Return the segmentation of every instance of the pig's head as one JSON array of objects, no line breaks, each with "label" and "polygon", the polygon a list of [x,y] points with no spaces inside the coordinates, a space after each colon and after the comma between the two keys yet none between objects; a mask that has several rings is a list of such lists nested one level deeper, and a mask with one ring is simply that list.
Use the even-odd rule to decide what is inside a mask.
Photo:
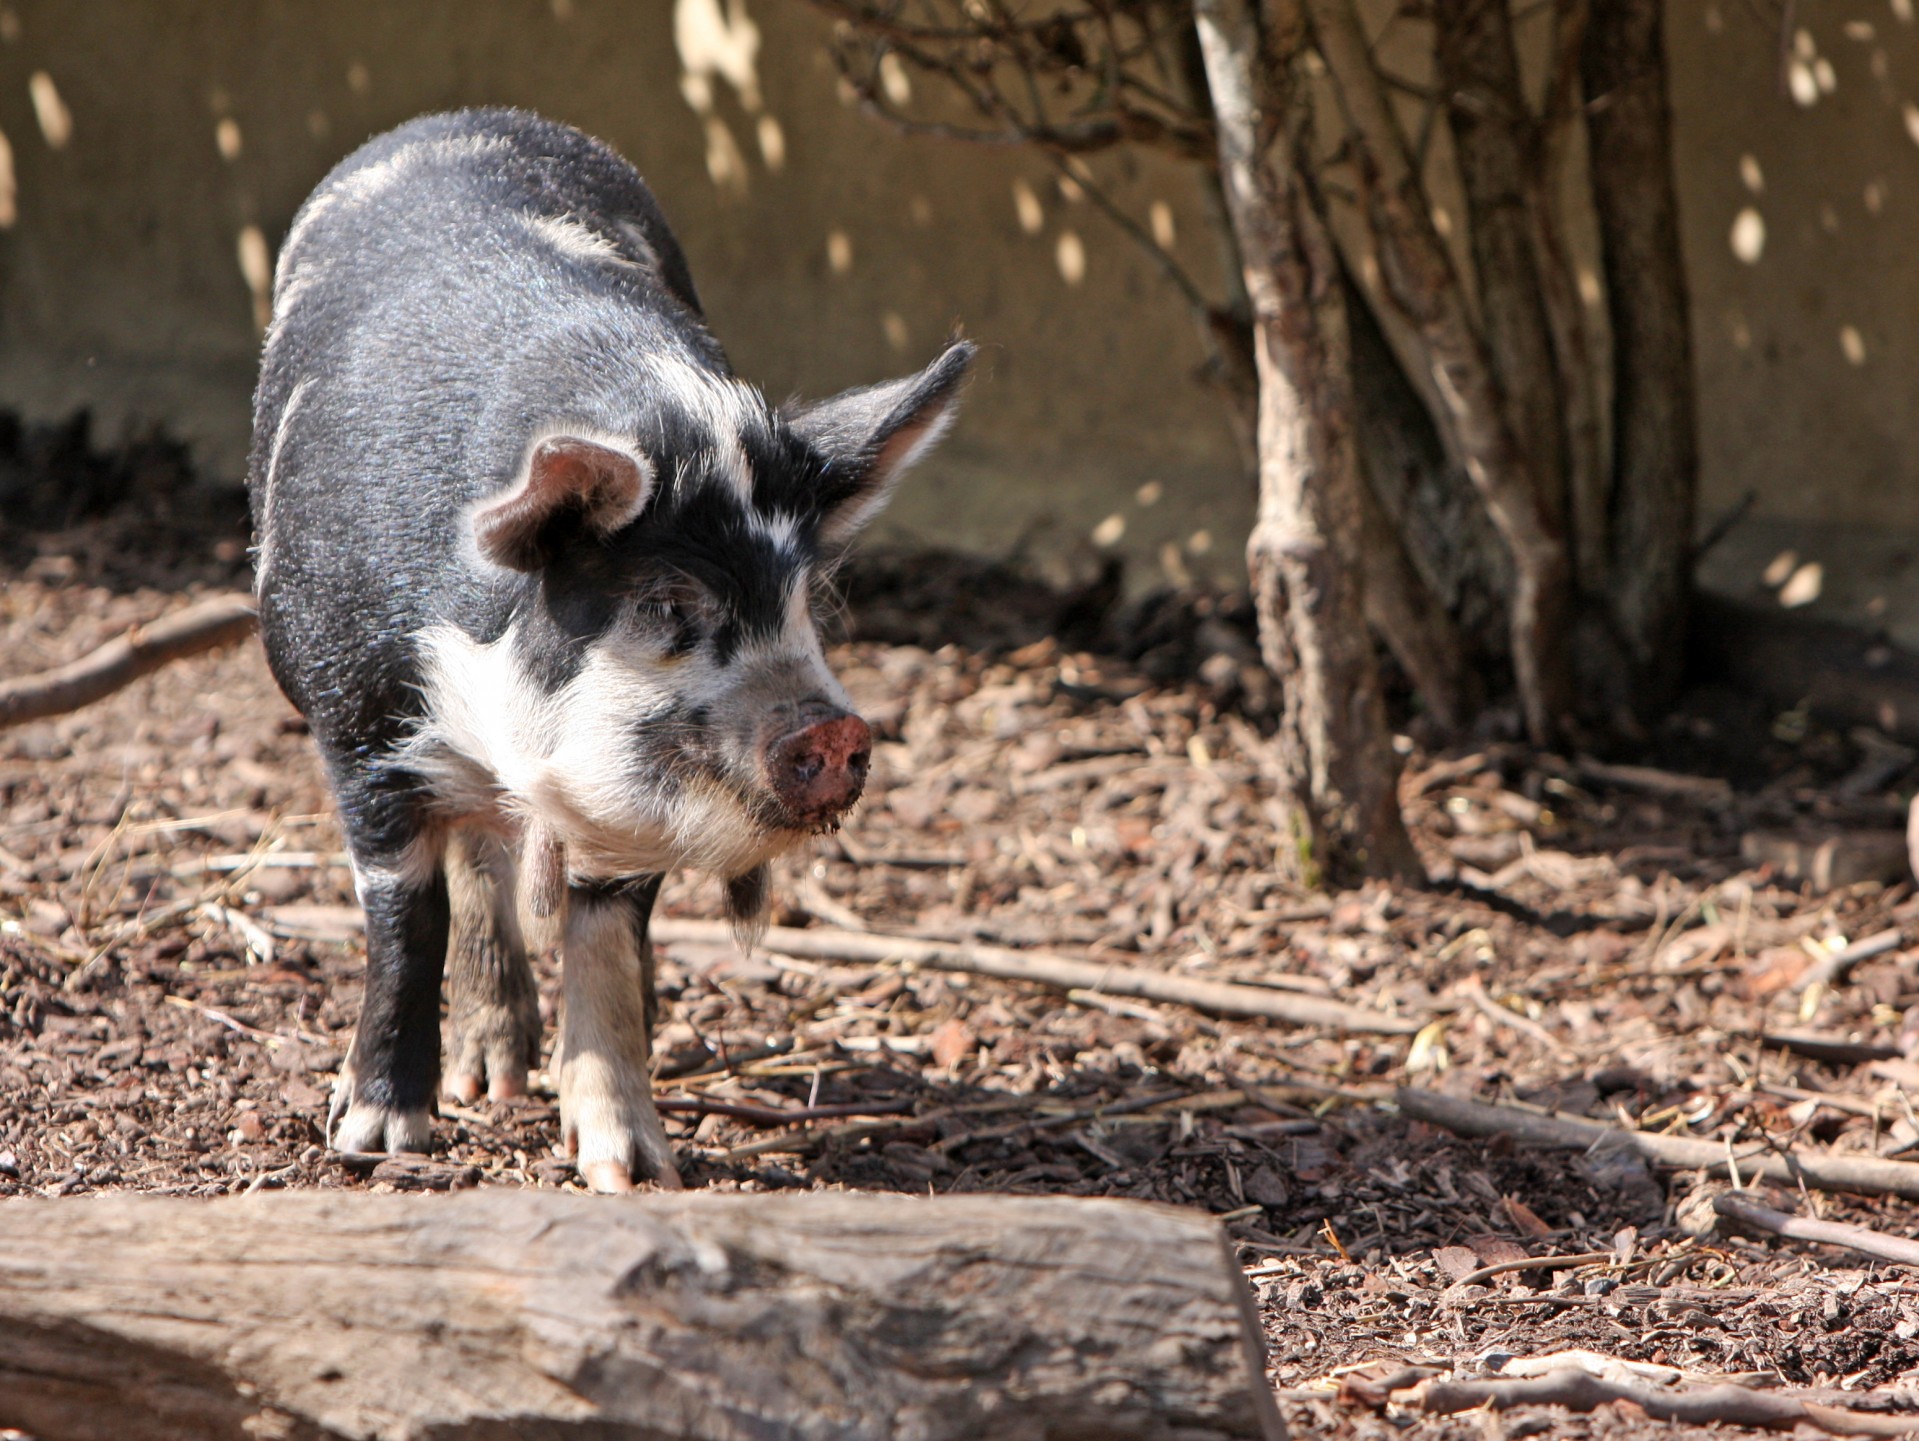
[{"label": "pig's head", "polygon": [[899,478],[945,431],[974,347],[956,342],[918,375],[779,410],[730,378],[685,366],[666,373],[633,433],[558,422],[530,442],[519,478],[469,513],[473,539],[484,563],[520,574],[520,601],[508,632],[488,644],[444,630],[427,638],[430,722],[435,742],[479,766],[502,805],[564,843],[575,873],[604,877],[692,866],[727,878],[735,914],[749,924],[764,906],[765,862],[809,834],[833,827],[862,794],[872,737],[826,664],[816,618],[835,566],[854,535],[883,508]]}]

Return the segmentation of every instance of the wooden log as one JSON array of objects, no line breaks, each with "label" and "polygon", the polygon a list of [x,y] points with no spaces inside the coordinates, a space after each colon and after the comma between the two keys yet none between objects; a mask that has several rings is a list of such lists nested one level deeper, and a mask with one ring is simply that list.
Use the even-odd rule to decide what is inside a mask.
[{"label": "wooden log", "polygon": [[1216,1221],[1198,1213],[1122,1200],[842,1194],[650,1195],[617,1201],[550,1191],[491,1189],[439,1197],[307,1191],[208,1202],[146,1197],[0,1203],[0,1422],[44,1441],[198,1441],[202,1438],[629,1437],[657,1441],[1094,1436],[1117,1438],[1283,1438],[1249,1294]]}]

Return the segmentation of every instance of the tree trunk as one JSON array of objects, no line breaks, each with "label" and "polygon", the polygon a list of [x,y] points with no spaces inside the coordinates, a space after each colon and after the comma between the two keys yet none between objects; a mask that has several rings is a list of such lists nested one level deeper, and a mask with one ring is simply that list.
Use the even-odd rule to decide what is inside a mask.
[{"label": "tree trunk", "polygon": [[0,1423],[47,1441],[204,1441],[208,1438],[633,1438],[637,1441],[801,1441],[1018,1436],[1283,1440],[1248,1290],[1212,1217],[1127,1201],[992,1197],[650,1195],[616,1201],[545,1191],[486,1190],[439,1198],[315,1192],[210,1202],[136,1197],[0,1203]]},{"label": "tree trunk", "polygon": [[1424,877],[1400,815],[1397,794],[1399,762],[1392,748],[1365,611],[1359,556],[1359,487],[1363,484],[1354,437],[1342,281],[1333,248],[1293,167],[1307,105],[1291,91],[1290,73],[1304,29],[1299,15],[1272,10],[1278,31],[1263,41],[1247,0],[1196,0],[1195,12],[1219,136],[1221,173],[1252,311],[1259,380],[1260,498],[1247,556],[1267,661],[1283,688],[1282,781],[1306,830],[1302,871]]},{"label": "tree trunk", "polygon": [[[1402,522],[1409,490],[1423,494],[1454,480],[1437,437],[1425,448],[1395,432],[1408,421],[1431,436],[1431,420],[1401,372],[1363,294],[1342,265],[1344,305],[1347,317],[1355,436],[1369,484],[1358,486],[1364,612],[1371,627],[1400,664],[1435,724],[1446,734],[1458,731],[1483,702],[1483,690],[1468,664],[1468,643],[1445,597],[1459,589],[1437,587],[1433,576],[1498,550],[1497,538],[1482,525],[1463,547],[1453,526],[1427,527],[1412,535]],[[1202,190],[1230,272],[1232,301],[1205,314],[1208,350],[1218,359],[1213,378],[1227,400],[1234,433],[1257,486],[1260,395],[1254,332],[1239,254],[1218,169],[1206,169]],[[1195,32],[1190,38],[1194,73],[1189,80],[1192,103],[1216,124]],[[1483,509],[1462,475],[1449,487],[1469,520],[1483,519]],[[1418,450],[1417,474],[1401,474],[1399,467]],[[1390,509],[1381,502],[1382,490],[1395,496]]]},{"label": "tree trunk", "polygon": [[1433,607],[1455,632],[1469,671],[1465,687],[1469,717],[1485,699],[1481,681],[1486,672],[1503,669],[1510,652],[1506,599],[1513,585],[1510,559],[1471,481],[1448,452],[1432,414],[1406,374],[1363,291],[1349,283],[1347,311],[1357,435],[1368,479],[1412,569],[1419,575]]},{"label": "tree trunk", "polygon": [[1377,243],[1384,291],[1407,318],[1429,363],[1451,441],[1512,557],[1514,580],[1510,607],[1511,647],[1515,679],[1528,732],[1538,744],[1554,740],[1572,709],[1574,700],[1567,640],[1572,615],[1571,572],[1562,535],[1544,508],[1529,458],[1513,431],[1488,347],[1472,323],[1452,261],[1434,227],[1424,189],[1372,61],[1370,45],[1350,0],[1306,0],[1316,41],[1345,113],[1369,223]]},{"label": "tree trunk", "polygon": [[1544,296],[1529,197],[1538,165],[1536,129],[1522,86],[1507,0],[1435,0],[1435,71],[1454,144],[1467,207],[1467,226],[1479,301],[1478,309],[1496,377],[1516,439],[1524,451],[1547,523],[1559,534],[1567,533],[1569,505],[1561,390]]},{"label": "tree trunk", "polygon": [[1663,710],[1680,681],[1689,588],[1697,461],[1689,313],[1673,176],[1661,0],[1606,0],[1591,7],[1582,53],[1591,177],[1602,244],[1613,353],[1613,477],[1610,521],[1612,614],[1634,672],[1631,701],[1642,720]]}]

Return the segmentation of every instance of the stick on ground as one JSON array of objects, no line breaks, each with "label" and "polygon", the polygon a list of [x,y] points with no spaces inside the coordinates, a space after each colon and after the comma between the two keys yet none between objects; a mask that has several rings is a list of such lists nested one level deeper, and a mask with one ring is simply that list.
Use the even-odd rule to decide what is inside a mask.
[{"label": "stick on ground", "polygon": [[[1319,996],[1181,976],[1134,967],[984,945],[958,944],[852,932],[823,927],[795,928],[773,927],[760,942],[768,951],[809,960],[865,964],[904,961],[932,970],[957,972],[1178,1004],[1221,1016],[1261,1017],[1295,1025],[1321,1025],[1349,1031],[1393,1035],[1417,1033],[1423,1023],[1418,1019],[1371,1010]],[[661,919],[653,920],[648,933],[656,943],[731,944],[732,930],[725,922]]]},{"label": "stick on ground", "polygon": [[1727,1175],[1730,1158],[1744,1179],[1755,1177],[1808,1187],[1866,1194],[1892,1194],[1919,1200],[1919,1164],[1815,1151],[1746,1148],[1731,1156],[1723,1141],[1650,1134],[1513,1106],[1494,1105],[1412,1088],[1397,1090],[1396,1103],[1405,1115],[1468,1136],[1506,1135],[1534,1145],[1581,1149],[1624,1148],[1658,1164]]},{"label": "stick on ground", "polygon": [[1863,1226],[1796,1216],[1770,1208],[1739,1192],[1717,1195],[1712,1203],[1717,1214],[1741,1226],[1786,1238],[1843,1247],[1879,1259],[1919,1267],[1919,1241],[1888,1235]]},{"label": "stick on ground", "polygon": [[1639,1407],[1652,1419],[1700,1426],[1718,1424],[1788,1430],[1807,1423],[1838,1435],[1908,1435],[1919,1430],[1919,1415],[1859,1412],[1815,1403],[1791,1393],[1760,1391],[1729,1383],[1693,1389],[1669,1389],[1611,1381],[1571,1367],[1541,1376],[1516,1380],[1496,1379],[1432,1382],[1423,1393],[1423,1408],[1433,1414],[1450,1415],[1488,1405],[1496,1411],[1523,1406],[1556,1405],[1578,1412],[1590,1412],[1605,1404],[1623,1401]]},{"label": "stick on ground", "polygon": [[65,666],[0,682],[0,729],[80,709],[170,662],[238,641],[255,628],[255,606],[252,596],[234,593],[214,597],[130,630]]}]

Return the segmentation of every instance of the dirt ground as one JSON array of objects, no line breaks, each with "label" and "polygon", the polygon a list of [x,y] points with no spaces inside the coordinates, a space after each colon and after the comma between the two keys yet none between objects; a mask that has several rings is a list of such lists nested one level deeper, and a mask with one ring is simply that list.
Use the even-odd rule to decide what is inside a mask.
[{"label": "dirt ground", "polygon": [[[1701,1229],[1699,1202],[1721,1183],[1644,1164],[1458,1137],[1401,1115],[1395,1086],[1519,1103],[1758,1152],[1772,1146],[1894,1156],[1919,1148],[1919,1121],[1907,1100],[1919,1036],[1919,906],[1906,883],[1871,880],[1815,892],[1741,856],[1742,838],[1761,828],[1896,829],[1918,776],[1910,753],[1702,692],[1633,757],[1651,772],[1538,754],[1492,735],[1438,752],[1408,742],[1405,803],[1434,885],[1316,893],[1282,881],[1263,734],[1270,698],[1231,602],[1189,601],[1103,622],[1112,577],[1065,599],[955,561],[862,568],[834,661],[879,736],[870,794],[846,828],[783,864],[777,922],[999,944],[1339,998],[1424,1024],[1416,1035],[1371,1035],[1220,1019],[1186,1009],[883,964],[840,965],[682,944],[663,949],[659,1092],[689,1185],[741,1191],[824,1187],[1128,1196],[1203,1208],[1222,1217],[1258,1297],[1276,1383],[1297,1434],[1446,1436],[1671,1434],[1631,1404],[1442,1414],[1379,1379],[1480,1378],[1575,1349],[1646,1366],[1653,1384],[1733,1379],[1761,1392],[1807,1388],[1852,1409],[1919,1414],[1919,1288],[1907,1269],[1831,1247]],[[321,1147],[327,1090],[355,1020],[362,955],[348,874],[310,741],[251,644],[177,664],[82,712],[0,733],[0,1195],[219,1194],[278,1187],[574,1186],[547,1089],[522,1102],[443,1107],[434,1156],[349,1164]],[[122,453],[99,486],[144,497],[90,516],[88,494],[26,487],[17,435],[11,525],[0,537],[0,675],[67,661],[132,624],[245,582],[244,527],[236,508],[184,485],[180,456],[162,445]],[[1779,1208],[1919,1236],[1919,1213],[1905,1201],[1760,1189]],[[717,916],[717,885],[681,875],[664,892],[663,915]],[[1842,944],[1892,930],[1898,942],[1821,982],[1815,967]],[[540,966],[548,1022],[558,987],[549,957]],[[1840,1046],[1772,1043],[1784,1031]]]}]

